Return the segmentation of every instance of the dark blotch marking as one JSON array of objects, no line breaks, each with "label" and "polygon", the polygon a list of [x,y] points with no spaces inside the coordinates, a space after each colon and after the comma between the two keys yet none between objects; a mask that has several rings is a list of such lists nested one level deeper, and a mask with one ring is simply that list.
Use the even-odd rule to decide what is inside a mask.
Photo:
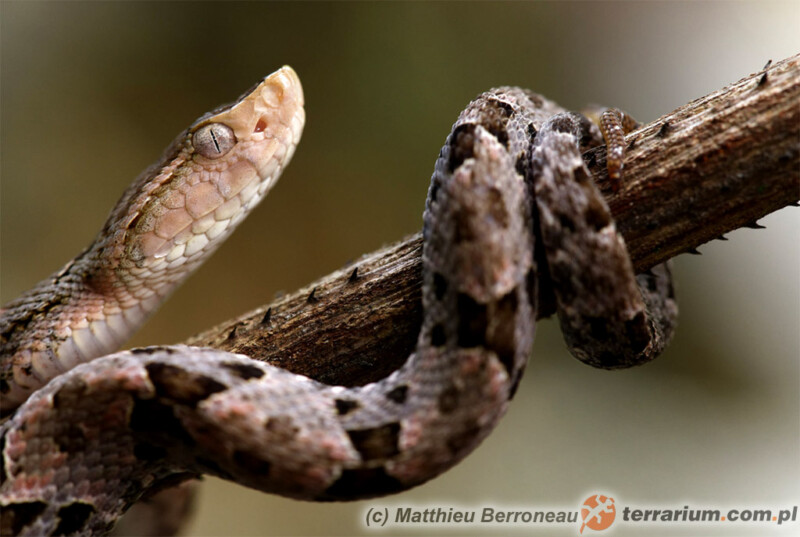
[{"label": "dark blotch marking", "polygon": [[6,379],[0,379],[0,393],[7,394],[10,390],[10,386]]},{"label": "dark blotch marking", "polygon": [[541,108],[544,104],[541,96],[532,91],[528,89],[522,89],[522,92],[526,97],[532,104],[534,108]]},{"label": "dark blotch marking", "polygon": [[446,336],[444,328],[441,324],[436,324],[431,331],[431,342],[432,346],[436,347],[444,345],[446,342]]},{"label": "dark blotch marking", "polygon": [[638,354],[644,351],[651,339],[650,332],[644,312],[639,311],[632,319],[625,322],[625,326],[626,334],[630,342],[631,350]]},{"label": "dark blotch marking", "polygon": [[593,178],[584,165],[579,165],[572,168],[572,173],[575,181],[580,185],[587,185],[594,182]]},{"label": "dark blotch marking", "polygon": [[[466,160],[474,156],[474,136],[476,125],[472,124],[462,124],[455,128],[450,137],[450,152],[448,162],[448,169],[451,173],[461,165]],[[433,195],[430,199],[436,199]]]},{"label": "dark blotch marking", "polygon": [[76,399],[81,397],[86,393],[87,385],[82,379],[72,377],[53,395],[53,407],[58,410],[59,410],[65,406],[70,406]]},{"label": "dark blotch marking", "polygon": [[61,452],[67,454],[78,454],[83,453],[86,449],[87,439],[84,431],[77,423],[68,423],[65,429],[54,435],[53,440]]},{"label": "dark blotch marking", "polygon": [[453,241],[457,244],[465,242],[470,242],[476,240],[476,233],[474,227],[475,214],[462,208],[457,210],[453,211],[453,218],[455,221],[455,227]]},{"label": "dark blotch marking", "polygon": [[18,535],[25,527],[36,519],[45,510],[48,505],[43,502],[33,501],[31,502],[13,503],[3,507],[2,514],[0,518],[0,527],[2,535]]},{"label": "dark blotch marking", "polygon": [[525,153],[519,155],[515,163],[515,170],[521,177],[526,178],[528,175],[528,161],[529,163],[528,155]]},{"label": "dark blotch marking", "polygon": [[291,418],[287,416],[277,416],[269,418],[265,425],[265,430],[277,441],[284,443],[286,443],[294,439],[299,431],[299,429]]},{"label": "dark blotch marking", "polygon": [[[61,452],[67,454],[82,453],[86,448],[87,440],[84,429],[78,424],[67,421],[64,428],[56,428],[53,440]],[[53,396],[53,407],[58,410],[72,407],[85,395],[87,388],[86,382],[81,379],[72,377]]]},{"label": "dark blotch marking", "polygon": [[584,213],[586,224],[596,231],[600,231],[612,223],[611,217],[608,211],[602,202],[595,197],[591,197]]},{"label": "dark blotch marking", "polygon": [[389,424],[373,428],[357,430],[346,430],[354,447],[361,455],[364,461],[380,460],[387,459],[396,455],[399,453],[399,439],[400,423],[389,423]]},{"label": "dark blotch marking", "polygon": [[655,292],[659,289],[658,288],[657,282],[655,276],[650,275],[646,278],[647,286],[649,292]]},{"label": "dark blotch marking", "polygon": [[493,104],[498,111],[502,111],[502,115],[506,117],[510,117],[513,113],[514,109],[512,104],[505,101],[498,100],[493,98],[490,102]]},{"label": "dark blotch marking", "polygon": [[554,132],[565,133],[579,138],[580,142],[580,135],[579,130],[580,126],[579,122],[576,122],[576,117],[569,113],[552,116],[552,117],[547,120],[546,125],[549,125],[549,129]]},{"label": "dark blotch marking", "polygon": [[163,459],[168,455],[164,448],[145,442],[140,442],[135,444],[133,449],[135,456],[139,459],[152,462]]},{"label": "dark blotch marking", "polygon": [[235,463],[250,473],[252,473],[264,476],[269,474],[271,466],[270,462],[265,460],[262,458],[245,451],[238,450],[233,453],[233,459]]},{"label": "dark blotch marking", "polygon": [[444,415],[451,413],[458,407],[460,399],[461,392],[458,388],[451,384],[441,392],[437,401],[440,412]]},{"label": "dark blotch marking", "polygon": [[488,191],[488,207],[489,215],[504,229],[508,227],[509,219],[509,215],[506,208],[502,193],[499,189],[494,188]]},{"label": "dark blotch marking", "polygon": [[321,501],[341,501],[380,496],[398,492],[408,488],[392,476],[388,475],[383,467],[367,468],[343,470],[341,476],[323,494],[315,499]]},{"label": "dark blotch marking", "polygon": [[477,302],[468,295],[463,293],[459,293],[457,299],[458,317],[458,345],[462,347],[474,347],[483,345],[485,342],[488,320],[487,315],[487,307]]},{"label": "dark blotch marking", "polygon": [[561,228],[566,230],[572,234],[575,230],[575,223],[569,215],[563,214],[559,214],[558,217],[559,223]]},{"label": "dark blotch marking", "polygon": [[408,390],[408,386],[404,385],[401,385],[394,388],[387,393],[387,398],[395,403],[400,405],[406,402]]},{"label": "dark blotch marking", "polygon": [[452,454],[456,455],[466,452],[464,451],[475,444],[475,439],[481,431],[481,427],[473,422],[474,423],[462,425],[462,430],[447,440],[447,446]]},{"label": "dark blotch marking", "polygon": [[74,533],[80,532],[90,517],[95,511],[95,507],[89,504],[82,502],[74,502],[74,503],[61,507],[58,512],[59,523],[54,531],[54,535],[68,535]]},{"label": "dark blotch marking", "polygon": [[588,315],[585,319],[589,324],[590,329],[590,333],[593,339],[603,341],[607,340],[609,335],[607,327],[607,323],[606,319],[599,317],[588,317]]},{"label": "dark blotch marking", "polygon": [[577,125],[579,136],[580,136],[579,143],[580,150],[584,151],[590,148],[594,142],[593,129],[594,124],[589,118],[581,114],[577,114]]},{"label": "dark blotch marking", "polygon": [[335,404],[337,411],[338,415],[345,415],[352,411],[356,409],[361,405],[356,401],[340,399],[335,399]]},{"label": "dark blotch marking", "polygon": [[494,328],[487,338],[487,348],[495,352],[509,376],[513,375],[515,366],[516,344],[515,336],[516,316],[519,302],[516,288],[512,290],[495,303],[493,316],[496,320],[493,324]]},{"label": "dark blotch marking", "polygon": [[222,364],[222,366],[229,370],[238,377],[244,380],[257,379],[262,378],[265,374],[265,372],[259,368],[253,365],[233,362],[227,362]]},{"label": "dark blotch marking", "polygon": [[175,415],[172,407],[155,400],[134,399],[134,405],[130,419],[130,427],[135,432],[148,434],[163,435],[174,438],[189,446],[195,445],[195,441],[186,430],[181,422]]},{"label": "dark blotch marking", "polygon": [[432,204],[433,203],[437,201],[437,199],[438,193],[440,189],[440,184],[439,186],[438,181],[434,181],[431,186],[430,189],[429,194],[429,198]]},{"label": "dark blotch marking", "polygon": [[482,111],[481,125],[488,131],[497,138],[497,139],[504,147],[508,147],[508,135],[506,131],[506,126],[508,121],[514,110],[512,104],[493,98],[487,101],[485,106]]},{"label": "dark blotch marking", "polygon": [[207,376],[191,373],[181,368],[172,365],[155,362],[146,365],[145,367],[155,387],[158,396],[169,399],[179,403],[194,407],[201,401],[214,394],[226,390],[225,385]]},{"label": "dark blotch marking", "polygon": [[446,293],[448,285],[447,281],[443,275],[437,272],[433,276],[433,285],[435,296],[437,300],[442,300]]}]

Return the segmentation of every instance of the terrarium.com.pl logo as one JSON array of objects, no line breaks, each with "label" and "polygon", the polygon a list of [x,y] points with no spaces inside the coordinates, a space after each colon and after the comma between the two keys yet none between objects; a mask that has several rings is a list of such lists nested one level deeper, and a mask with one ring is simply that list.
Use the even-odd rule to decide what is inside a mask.
[{"label": "terrarium.com.pl logo", "polygon": [[580,513],[581,525],[578,533],[582,535],[587,529],[598,532],[611,528],[617,519],[619,524],[655,524],[672,525],[729,523],[764,524],[782,525],[786,523],[796,523],[798,519],[798,505],[783,509],[753,508],[732,508],[728,509],[691,507],[687,504],[681,507],[643,508],[627,505],[618,510],[614,498],[601,494],[595,494],[588,497],[583,503]]}]

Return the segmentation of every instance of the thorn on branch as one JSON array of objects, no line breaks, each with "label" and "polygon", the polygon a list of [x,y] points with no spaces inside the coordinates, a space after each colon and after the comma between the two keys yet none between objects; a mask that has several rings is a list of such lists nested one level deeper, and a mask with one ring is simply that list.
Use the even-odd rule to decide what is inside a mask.
[{"label": "thorn on branch", "polygon": [[319,299],[315,296],[316,290],[317,292],[317,287],[315,287],[311,292],[307,298],[307,302],[310,303],[315,303],[319,301]]},{"label": "thorn on branch", "polygon": [[745,227],[753,229],[765,229],[765,226],[760,225],[757,221],[754,221],[749,223],[744,226]]},{"label": "thorn on branch", "polygon": [[269,325],[271,321],[272,309],[273,308],[269,307],[263,317],[261,321],[262,326],[263,325]]},{"label": "thorn on branch", "polygon": [[348,279],[348,283],[354,283],[358,278],[359,277],[358,272],[358,267],[356,266],[353,270]]},{"label": "thorn on branch", "polygon": [[227,340],[232,341],[236,339],[244,326],[240,323],[237,323],[231,330],[228,335]]},{"label": "thorn on branch", "polygon": [[763,69],[763,71],[764,71],[757,84],[757,88],[763,85],[767,82],[767,71],[771,65],[772,63],[772,59],[768,60]]}]

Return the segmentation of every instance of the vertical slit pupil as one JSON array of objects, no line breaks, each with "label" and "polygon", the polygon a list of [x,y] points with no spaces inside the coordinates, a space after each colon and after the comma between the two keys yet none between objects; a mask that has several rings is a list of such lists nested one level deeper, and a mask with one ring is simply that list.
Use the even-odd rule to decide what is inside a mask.
[{"label": "vertical slit pupil", "polygon": [[209,131],[213,142],[218,153],[221,153],[220,146],[213,128],[212,127]]}]

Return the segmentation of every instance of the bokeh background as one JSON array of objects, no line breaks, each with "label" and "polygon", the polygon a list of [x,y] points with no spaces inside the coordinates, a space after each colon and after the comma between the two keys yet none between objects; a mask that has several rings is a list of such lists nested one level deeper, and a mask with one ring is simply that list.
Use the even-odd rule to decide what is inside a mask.
[{"label": "bokeh background", "polygon": [[[479,92],[504,83],[529,87],[573,109],[592,102],[622,107],[645,122],[800,50],[800,4],[760,2],[714,3],[300,3],[36,3],[0,2],[2,45],[2,205],[2,302],[9,300],[59,267],[89,243],[122,190],[196,116],[227,101],[282,64],[292,64],[304,82],[308,123],[294,161],[270,196],[205,267],[184,285],[130,344],[172,343],[270,300],[280,290],[291,291],[363,254],[418,230],[428,182],[435,157],[458,112]],[[441,478],[398,497],[352,504],[315,505],[277,498],[208,478],[189,535],[368,535],[361,518],[366,508],[396,505],[576,509],[589,494],[606,491],[620,504],[663,507],[782,508],[800,503],[800,210],[789,207],[762,220],[767,230],[740,230],[701,248],[704,256],[680,256],[676,261],[682,315],[676,339],[662,358],[647,367],[616,373],[591,370],[568,356],[554,320],[541,323],[528,374],[505,421],[471,457]],[[756,535],[771,528],[723,527],[647,527],[650,535]],[[424,534],[509,534],[509,527],[424,528]],[[541,534],[574,535],[574,528],[538,528]],[[642,528],[616,526],[617,535],[638,535]]]}]

